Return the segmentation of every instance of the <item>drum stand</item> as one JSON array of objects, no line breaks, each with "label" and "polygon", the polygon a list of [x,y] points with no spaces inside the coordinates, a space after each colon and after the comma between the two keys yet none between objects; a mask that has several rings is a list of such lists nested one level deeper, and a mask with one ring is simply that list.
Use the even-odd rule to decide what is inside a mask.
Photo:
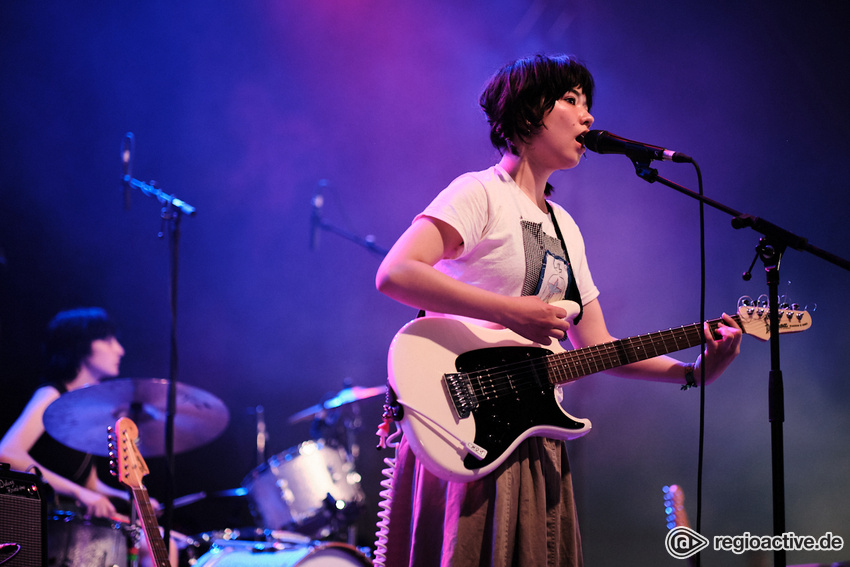
[{"label": "drum stand", "polygon": [[[341,448],[345,451],[346,459],[356,472],[356,460],[359,456],[359,445],[356,440],[355,432],[362,426],[362,420],[358,404],[349,404],[351,411],[351,416],[343,416],[342,407],[327,411],[324,415],[317,416],[311,425],[311,436],[316,440],[323,439],[327,445]],[[357,528],[353,521],[359,514],[359,509],[337,508],[337,501],[329,493],[324,501],[325,506],[329,515],[329,537],[340,537],[344,532],[346,543],[352,546],[356,544],[357,534]]]},{"label": "drum stand", "polygon": [[139,524],[132,491],[131,489],[129,492],[130,516],[130,520],[127,537],[128,543],[128,567],[139,567],[139,553],[142,536],[142,530]]}]

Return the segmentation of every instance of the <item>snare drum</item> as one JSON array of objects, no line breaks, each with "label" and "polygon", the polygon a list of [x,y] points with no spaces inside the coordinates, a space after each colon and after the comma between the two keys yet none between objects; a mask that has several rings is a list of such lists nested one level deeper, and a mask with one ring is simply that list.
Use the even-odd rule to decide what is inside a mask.
[{"label": "snare drum", "polygon": [[315,535],[320,529],[329,525],[332,519],[351,519],[359,509],[365,497],[360,486],[360,478],[343,449],[329,446],[320,441],[307,441],[285,452],[273,456],[263,465],[255,469],[243,480],[242,485],[246,490],[251,509],[261,526],[267,529],[289,529]]},{"label": "snare drum", "polygon": [[49,515],[47,525],[48,565],[71,567],[126,567],[128,563],[128,545],[129,527],[122,523],[100,518],[85,519],[75,512],[56,511]]},{"label": "snare drum", "polygon": [[373,564],[367,557],[351,546],[337,543],[329,543],[312,546],[305,545],[287,546],[274,545],[265,547],[254,545],[247,545],[243,542],[217,542],[212,549],[198,560],[194,567],[353,567],[368,567]]}]

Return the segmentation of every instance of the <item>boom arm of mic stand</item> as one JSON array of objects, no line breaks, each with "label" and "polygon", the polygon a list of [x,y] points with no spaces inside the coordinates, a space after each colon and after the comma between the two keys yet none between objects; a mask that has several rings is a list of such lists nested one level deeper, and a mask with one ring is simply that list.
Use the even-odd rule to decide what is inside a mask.
[{"label": "boom arm of mic stand", "polygon": [[648,163],[634,161],[636,173],[641,178],[650,183],[658,182],[680,192],[716,209],[728,214],[732,217],[732,226],[736,229],[748,227],[770,239],[774,245],[783,245],[801,251],[808,252],[850,272],[850,261],[814,246],[810,244],[808,240],[761,218],[740,212],[673,182],[659,175],[656,169],[649,167]]},{"label": "boom arm of mic stand", "polygon": [[134,178],[125,178],[124,182],[127,186],[138,189],[143,193],[149,196],[155,197],[161,204],[170,204],[183,213],[189,216],[194,215],[196,211],[195,207],[178,198],[173,195],[169,195],[153,185],[138,180]]},{"label": "boom arm of mic stand", "polygon": [[376,244],[373,236],[361,237],[325,221],[321,219],[318,222],[318,227],[329,232],[336,234],[369,250],[374,253],[384,257],[388,252],[388,250]]}]

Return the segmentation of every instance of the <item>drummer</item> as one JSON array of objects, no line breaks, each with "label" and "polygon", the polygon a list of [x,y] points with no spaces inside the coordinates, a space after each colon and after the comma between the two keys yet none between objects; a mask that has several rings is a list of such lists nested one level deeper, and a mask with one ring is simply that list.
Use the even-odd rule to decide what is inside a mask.
[{"label": "drummer", "polygon": [[[20,415],[0,441],[0,462],[9,463],[14,470],[31,471],[35,466],[59,498],[75,504],[86,516],[124,520],[125,516],[119,514],[110,498],[128,501],[128,493],[108,485],[98,478],[93,456],[64,446],[46,433],[42,418],[46,408],[63,394],[86,386],[98,384],[101,379],[118,376],[121,359],[126,352],[116,337],[116,328],[104,310],[92,307],[69,310],[58,313],[49,324],[44,348],[45,362],[43,384],[38,387]],[[158,508],[158,504],[152,500],[153,507]]]},{"label": "drummer", "polygon": [[85,386],[97,384],[102,378],[117,376],[124,349],[117,339],[115,327],[103,309],[98,308],[82,308],[61,312],[50,322],[44,347],[45,360],[44,383],[37,389],[21,414],[0,442],[0,461],[10,463],[13,469],[25,471],[38,467],[44,479],[59,496],[64,496],[78,502],[88,516],[108,518],[115,517],[117,510],[108,497],[127,498],[126,493],[104,483],[98,478],[92,455],[87,455],[61,445],[46,433],[42,420],[46,408],[63,394]]}]

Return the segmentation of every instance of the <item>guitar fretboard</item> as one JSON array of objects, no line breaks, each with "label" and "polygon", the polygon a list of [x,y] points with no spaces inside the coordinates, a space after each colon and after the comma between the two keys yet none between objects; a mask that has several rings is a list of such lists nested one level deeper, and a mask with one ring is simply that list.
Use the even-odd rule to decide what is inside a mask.
[{"label": "guitar fretboard", "polygon": [[[633,337],[550,355],[545,358],[549,379],[552,384],[565,384],[584,376],[700,345],[702,341],[702,325],[699,323]],[[710,331],[714,332],[722,322],[720,318],[708,321]],[[734,315],[733,320],[740,322],[739,315]]]},{"label": "guitar fretboard", "polygon": [[160,535],[158,521],[157,523],[155,512],[151,504],[146,487],[132,487],[133,496],[138,514],[143,524],[143,530],[146,536],[150,550],[154,560],[156,567],[170,567],[169,557],[163,540]]}]

